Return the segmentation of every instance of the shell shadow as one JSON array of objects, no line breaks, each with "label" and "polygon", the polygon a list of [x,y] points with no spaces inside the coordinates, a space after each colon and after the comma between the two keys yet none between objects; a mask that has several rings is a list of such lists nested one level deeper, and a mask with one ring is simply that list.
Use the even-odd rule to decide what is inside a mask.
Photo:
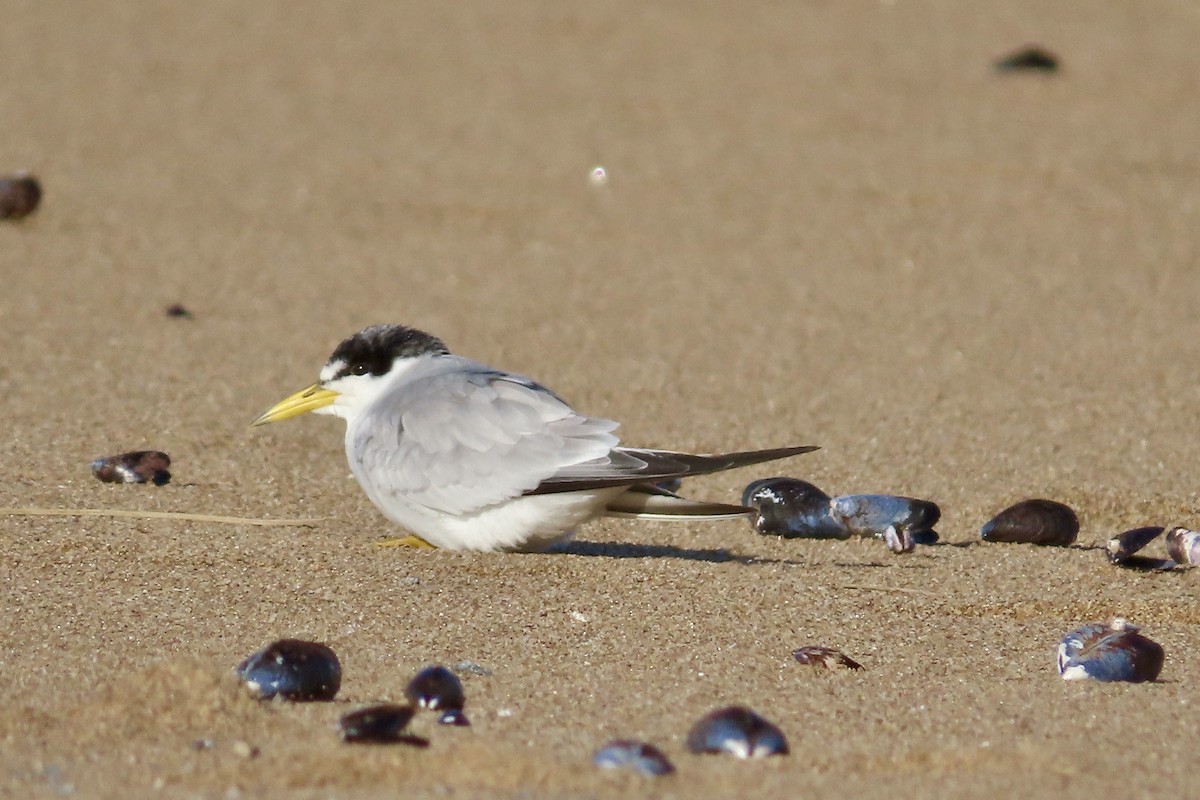
[{"label": "shell shadow", "polygon": [[595,542],[574,540],[552,547],[549,552],[571,555],[620,559],[669,558],[710,563],[771,564],[802,566],[803,562],[786,559],[775,559],[749,555],[737,555],[723,548],[711,549],[700,549],[684,548],[667,545],[637,544],[618,542]]}]

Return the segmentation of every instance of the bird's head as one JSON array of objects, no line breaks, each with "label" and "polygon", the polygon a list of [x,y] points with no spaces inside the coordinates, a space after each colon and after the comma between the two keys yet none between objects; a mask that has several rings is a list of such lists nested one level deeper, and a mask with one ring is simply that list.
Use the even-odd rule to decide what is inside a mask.
[{"label": "bird's head", "polygon": [[418,359],[425,356],[445,355],[450,352],[442,340],[421,331],[400,325],[384,324],[365,328],[340,343],[321,370],[319,381],[281,400],[253,421],[253,427],[287,419],[308,412],[351,418],[375,399]]}]

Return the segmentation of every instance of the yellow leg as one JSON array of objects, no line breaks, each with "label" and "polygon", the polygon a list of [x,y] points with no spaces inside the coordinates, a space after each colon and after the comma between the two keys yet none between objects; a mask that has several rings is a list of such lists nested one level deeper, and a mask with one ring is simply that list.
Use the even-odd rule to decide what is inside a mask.
[{"label": "yellow leg", "polygon": [[410,547],[415,549],[428,550],[438,549],[436,546],[429,543],[415,534],[409,534],[404,536],[385,539],[372,543],[377,547]]}]

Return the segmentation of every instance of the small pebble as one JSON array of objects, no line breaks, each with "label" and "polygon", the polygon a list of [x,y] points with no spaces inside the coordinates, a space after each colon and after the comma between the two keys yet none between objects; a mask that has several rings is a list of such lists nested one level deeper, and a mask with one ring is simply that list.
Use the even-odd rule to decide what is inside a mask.
[{"label": "small pebble", "polygon": [[434,665],[423,669],[409,682],[405,690],[406,697],[418,707],[433,710],[462,709],[466,703],[463,687],[457,676],[444,666]]},{"label": "small pebble", "polygon": [[1039,46],[1031,45],[1019,49],[999,59],[994,62],[995,70],[1003,72],[1017,72],[1024,71],[1031,72],[1052,73],[1058,70],[1059,63],[1057,57]]},{"label": "small pebble", "polygon": [[1164,663],[1164,652],[1161,646],[1138,633],[1140,629],[1119,618],[1107,624],[1093,624],[1084,626],[1067,634],[1058,647],[1058,668],[1063,680],[1089,679],[1106,682],[1139,682],[1154,681],[1158,676]]},{"label": "small pebble", "polygon": [[339,735],[344,742],[353,743],[390,743],[403,742],[412,744],[429,743],[425,740],[407,736],[403,733],[416,712],[412,707],[389,704],[380,704],[343,715],[338,722]]},{"label": "small pebble", "polygon": [[25,218],[36,210],[42,197],[42,190],[39,182],[32,176],[25,173],[17,173],[0,178],[0,219],[8,219],[17,220]]},{"label": "small pebble", "polygon": [[275,642],[248,657],[234,671],[250,691],[260,699],[278,698],[294,701],[325,701],[334,699],[340,687],[341,665],[334,651],[324,644],[292,639],[283,639]]},{"label": "small pebble", "polygon": [[1174,527],[1166,533],[1165,537],[1168,554],[1175,563],[1181,565],[1195,565],[1200,564],[1200,532],[1181,527]]},{"label": "small pebble", "polygon": [[470,722],[463,709],[449,709],[441,713],[438,719],[438,724],[450,726],[465,727],[470,727]]},{"label": "small pebble", "polygon": [[1044,546],[1067,546],[1075,541],[1079,531],[1078,517],[1071,508],[1061,503],[1046,499],[1028,499],[1015,504],[1000,512],[983,526],[980,534],[983,542],[1026,543]]},{"label": "small pebble", "polygon": [[1149,526],[1128,530],[1107,541],[1106,550],[1110,561],[1115,564],[1120,564],[1128,561],[1131,557],[1164,532],[1164,528],[1155,526]]},{"label": "small pebble", "polygon": [[189,319],[193,318],[193,313],[181,304],[176,303],[167,307],[165,311],[166,316],[173,318],[182,318]]},{"label": "small pebble", "polygon": [[158,486],[166,485],[172,477],[167,467],[171,464],[170,458],[166,453],[159,451],[135,451],[96,459],[90,464],[94,477],[104,482],[117,483],[142,483],[151,482]]},{"label": "small pebble", "polygon": [[828,647],[815,645],[802,647],[792,652],[797,662],[801,664],[822,666],[828,669],[834,669],[840,666],[855,670],[863,670],[863,666],[839,651]]},{"label": "small pebble", "polygon": [[630,769],[646,776],[655,777],[668,775],[674,772],[675,768],[666,756],[657,747],[644,742],[629,740],[615,740],[598,749],[593,756],[593,763],[598,767],[609,769]]},{"label": "small pebble", "polygon": [[608,174],[606,170],[603,166],[596,166],[590,171],[589,178],[592,185],[597,186],[604,186],[608,181]]},{"label": "small pebble", "polygon": [[237,740],[232,743],[231,748],[234,753],[240,757],[248,759],[257,758],[261,753],[260,748],[242,740]]},{"label": "small pebble", "polygon": [[786,738],[780,729],[748,708],[740,706],[731,706],[711,712],[699,720],[689,731],[686,743],[688,750],[693,753],[727,753],[739,758],[746,759],[788,754],[789,750]]},{"label": "small pebble", "polygon": [[751,525],[757,533],[788,538],[847,539],[851,534],[830,515],[830,497],[815,485],[798,479],[786,477],[775,477],[752,482],[743,491],[741,504],[758,512],[751,519]]},{"label": "small pebble", "polygon": [[903,553],[913,551],[918,533],[924,541],[938,538],[932,527],[940,520],[941,510],[934,502],[907,497],[878,494],[861,494],[835,497],[830,502],[831,516],[847,530],[856,535],[881,538],[894,553]]}]

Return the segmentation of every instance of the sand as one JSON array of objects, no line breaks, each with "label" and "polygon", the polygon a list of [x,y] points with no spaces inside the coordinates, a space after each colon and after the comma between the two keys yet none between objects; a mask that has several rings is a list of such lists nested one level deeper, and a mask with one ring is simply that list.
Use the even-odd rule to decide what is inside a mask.
[{"label": "sand", "polygon": [[[46,187],[42,208],[25,222],[1,224],[4,437],[2,506],[170,511],[263,518],[318,517],[313,527],[265,527],[152,519],[3,516],[0,795],[99,797],[1061,797],[1193,795],[1200,609],[1195,572],[1145,573],[1112,568],[1097,547],[1118,531],[1141,525],[1200,525],[1198,225],[1200,221],[1200,14],[1191,2],[943,2],[352,4],[213,2],[199,4],[7,2],[0,37],[0,168],[34,170]],[[381,320],[435,331],[457,352],[540,379],[585,412],[621,420],[625,443],[711,451],[812,443],[823,449],[784,463],[689,481],[688,494],[733,503],[749,480],[777,473],[806,478],[832,493],[882,492],[926,498],[942,506],[942,545],[895,557],[877,541],[815,542],[760,537],[742,522],[680,524],[597,521],[561,554],[418,552],[374,547],[391,528],[347,475],[340,422],[312,417],[250,431],[248,421],[283,395],[308,384],[339,339]],[[418,718],[429,749],[342,746],[333,725],[345,711],[396,699],[419,666],[465,660],[492,671],[464,676],[472,728],[447,730]],[[1160,681],[1142,686],[1063,682],[1053,666],[1058,638],[1076,626],[1122,615],[1142,626],[1168,653]],[[230,668],[279,636],[324,640],[342,656],[343,690],[331,704],[257,704],[238,691]],[[687,727],[709,709],[747,703],[784,729],[793,754],[752,764],[684,752]],[[1073,548],[978,544],[979,525],[1024,497],[1051,497],[1077,509],[1083,529]],[[592,768],[591,752],[614,736],[652,740],[676,762],[677,775],[656,781]],[[95,456],[148,447],[171,453],[174,481],[163,487],[100,484],[88,471]],[[996,74],[992,60],[1030,42],[1062,57],[1057,75]],[[828,673],[794,664],[790,651],[806,643],[839,647],[867,669]],[[184,303],[193,319],[167,318],[169,304]]]}]

